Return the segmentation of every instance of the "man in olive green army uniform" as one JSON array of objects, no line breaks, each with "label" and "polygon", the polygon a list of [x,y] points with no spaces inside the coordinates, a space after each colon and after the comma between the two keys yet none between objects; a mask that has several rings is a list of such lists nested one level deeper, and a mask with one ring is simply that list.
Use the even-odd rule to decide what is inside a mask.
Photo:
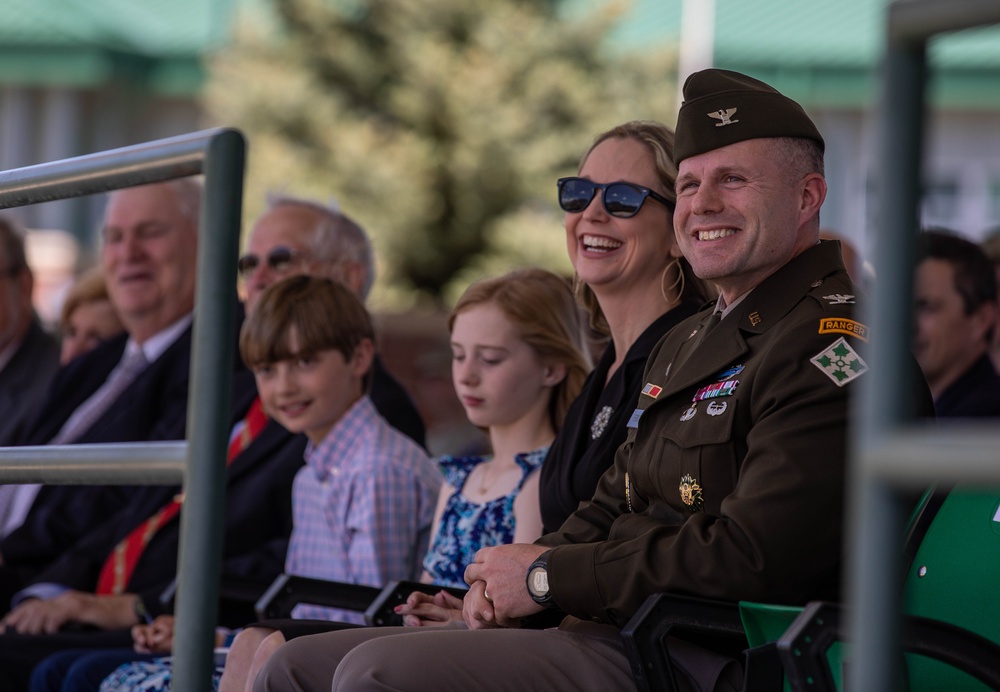
[{"label": "man in olive green army uniform", "polygon": [[[819,242],[819,211],[826,195],[822,137],[800,106],[765,84],[737,73],[707,69],[688,78],[677,126],[678,195],[674,223],[678,243],[698,276],[715,283],[722,292],[716,306],[681,323],[660,342],[647,363],[646,384],[630,422],[630,433],[591,502],[582,504],[560,529],[535,543],[482,549],[465,574],[471,588],[464,605],[466,628],[402,634],[397,630],[339,632],[294,641],[283,647],[258,679],[258,690],[327,689],[342,690],[635,689],[619,631],[650,594],[666,591],[732,601],[749,600],[799,604],[814,598],[838,598],[847,439],[848,397],[867,370],[865,344],[871,336],[855,314],[860,298],[844,267],[837,242]],[[730,689],[741,685],[739,664],[680,644],[672,653],[688,689]],[[557,629],[514,629],[547,608],[567,614]]]}]

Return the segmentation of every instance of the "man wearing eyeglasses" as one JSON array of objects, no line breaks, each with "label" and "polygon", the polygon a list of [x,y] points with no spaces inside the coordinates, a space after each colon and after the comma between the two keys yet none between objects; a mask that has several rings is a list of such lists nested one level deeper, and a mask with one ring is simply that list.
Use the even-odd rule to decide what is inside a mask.
[{"label": "man wearing eyeglasses", "polygon": [[[712,69],[692,74],[685,84],[674,153],[679,169],[674,227],[678,243],[698,277],[714,282],[722,293],[716,305],[678,324],[652,351],[627,438],[590,502],[584,502],[560,529],[535,543],[483,548],[466,571],[465,626],[476,631],[350,630],[296,639],[281,647],[258,677],[255,690],[330,690],[347,690],[634,689],[635,684],[620,635],[623,627],[652,593],[671,592],[736,602],[746,600],[793,604],[839,597],[848,398],[866,372],[865,343],[871,336],[854,312],[861,297],[844,268],[838,243],[819,243],[819,211],[827,191],[822,166],[824,139],[800,106],[766,84],[737,73]],[[742,687],[741,662],[690,643],[669,643],[681,690],[730,690]],[[556,629],[530,629],[540,615],[561,617]],[[925,386],[906,406],[931,403]]]},{"label": "man wearing eyeglasses", "polygon": [[[250,311],[263,291],[274,282],[294,275],[305,274],[333,279],[347,286],[364,301],[374,282],[374,259],[370,241],[365,231],[350,218],[337,210],[312,201],[279,195],[269,200],[268,208],[253,225],[246,254],[239,259],[239,270],[245,286],[246,306]],[[378,411],[393,426],[421,445],[425,446],[425,428],[419,413],[405,388],[386,370],[377,354],[372,366],[370,395]]]}]

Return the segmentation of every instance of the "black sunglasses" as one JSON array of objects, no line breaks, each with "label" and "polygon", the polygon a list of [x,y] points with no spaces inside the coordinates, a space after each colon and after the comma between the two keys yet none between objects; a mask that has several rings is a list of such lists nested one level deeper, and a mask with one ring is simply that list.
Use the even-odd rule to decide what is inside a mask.
[{"label": "black sunglasses", "polygon": [[[269,268],[276,273],[285,273],[296,260],[298,253],[284,246],[279,246],[271,250],[264,260]],[[239,258],[237,267],[239,273],[244,279],[249,278],[260,265],[262,259],[253,254],[248,254]]]},{"label": "black sunglasses", "polygon": [[673,210],[675,204],[662,195],[646,187],[623,181],[601,184],[579,177],[566,177],[558,180],[559,204],[564,211],[571,213],[581,213],[588,207],[597,191],[602,190],[602,202],[607,213],[618,218],[630,218],[640,211],[648,196]]}]

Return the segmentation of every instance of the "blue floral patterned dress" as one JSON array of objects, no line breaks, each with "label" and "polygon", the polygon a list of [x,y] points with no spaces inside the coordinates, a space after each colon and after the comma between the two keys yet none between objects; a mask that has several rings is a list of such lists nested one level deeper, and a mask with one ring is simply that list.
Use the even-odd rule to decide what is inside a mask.
[{"label": "blue floral patterned dress", "polygon": [[514,459],[523,472],[519,481],[510,494],[482,503],[472,502],[461,493],[469,475],[476,466],[491,458],[482,456],[460,457],[441,457],[438,462],[447,483],[456,489],[448,500],[433,542],[423,563],[424,568],[438,585],[463,588],[467,586],[463,578],[466,566],[471,563],[476,552],[483,547],[513,543],[515,525],[514,502],[530,473],[541,466],[549,448],[545,447],[529,452],[517,454]]}]

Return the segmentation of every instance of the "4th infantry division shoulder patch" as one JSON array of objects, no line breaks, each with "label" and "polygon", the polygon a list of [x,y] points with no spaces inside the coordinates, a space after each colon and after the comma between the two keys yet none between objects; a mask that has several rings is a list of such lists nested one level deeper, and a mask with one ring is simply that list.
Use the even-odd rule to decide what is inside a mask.
[{"label": "4th infantry division shoulder patch", "polygon": [[843,386],[862,375],[869,367],[860,356],[847,342],[844,338],[840,338],[823,351],[811,359],[812,363],[828,376],[837,386]]}]

